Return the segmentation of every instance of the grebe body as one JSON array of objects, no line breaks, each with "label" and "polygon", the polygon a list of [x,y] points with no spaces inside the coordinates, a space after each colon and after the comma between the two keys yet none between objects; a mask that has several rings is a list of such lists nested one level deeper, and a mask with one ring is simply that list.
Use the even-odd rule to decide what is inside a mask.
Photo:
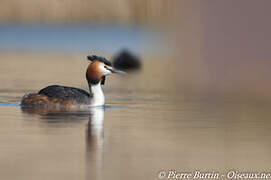
[{"label": "grebe body", "polygon": [[118,73],[125,74],[125,72],[120,71],[113,68],[111,62],[106,59],[105,58],[93,55],[94,56],[88,56],[88,58],[91,62],[87,69],[86,73],[86,77],[89,87],[89,92],[78,88],[70,87],[66,86],[54,85],[49,86],[42,89],[37,93],[33,93],[27,94],[22,98],[21,105],[24,106],[52,106],[56,108],[65,109],[71,106],[81,105],[98,106],[103,106],[105,103],[105,98],[102,89],[101,85],[105,84],[105,77],[113,73]]}]

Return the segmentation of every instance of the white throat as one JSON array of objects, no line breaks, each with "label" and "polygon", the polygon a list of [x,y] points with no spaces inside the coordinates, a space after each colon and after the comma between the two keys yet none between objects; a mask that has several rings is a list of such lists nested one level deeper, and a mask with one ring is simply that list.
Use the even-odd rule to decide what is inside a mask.
[{"label": "white throat", "polygon": [[101,82],[98,82],[100,83],[93,85],[92,83],[90,86],[90,93],[93,95],[90,101],[91,101],[90,104],[92,106],[103,106],[105,103],[105,99],[101,86]]}]

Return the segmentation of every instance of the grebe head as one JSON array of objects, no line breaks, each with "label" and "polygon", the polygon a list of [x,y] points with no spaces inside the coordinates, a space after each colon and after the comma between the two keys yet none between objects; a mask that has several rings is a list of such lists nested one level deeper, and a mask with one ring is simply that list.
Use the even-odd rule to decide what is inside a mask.
[{"label": "grebe head", "polygon": [[106,59],[105,58],[93,55],[94,56],[89,56],[87,57],[91,62],[87,69],[86,76],[89,86],[90,94],[91,92],[92,96],[90,103],[91,106],[100,106],[104,105],[105,101],[104,95],[101,87],[105,82],[105,77],[110,74],[114,73],[118,73],[125,74],[125,72],[120,71],[113,68],[111,62]]},{"label": "grebe head", "polygon": [[115,73],[126,74],[125,72],[113,68],[111,62],[109,61],[105,58],[93,55],[91,56],[87,56],[88,60],[90,60],[92,63],[88,66],[86,74],[86,77],[89,83],[92,84],[98,84],[101,80],[101,84],[104,84],[105,80],[105,76]]}]

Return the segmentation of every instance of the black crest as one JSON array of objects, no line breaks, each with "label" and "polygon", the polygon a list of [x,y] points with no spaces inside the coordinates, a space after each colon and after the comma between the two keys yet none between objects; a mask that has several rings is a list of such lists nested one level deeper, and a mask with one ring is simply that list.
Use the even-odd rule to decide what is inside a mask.
[{"label": "black crest", "polygon": [[102,62],[107,65],[110,66],[112,66],[112,63],[108,60],[106,58],[94,55],[90,55],[92,56],[87,56],[87,59],[91,61],[98,61]]}]

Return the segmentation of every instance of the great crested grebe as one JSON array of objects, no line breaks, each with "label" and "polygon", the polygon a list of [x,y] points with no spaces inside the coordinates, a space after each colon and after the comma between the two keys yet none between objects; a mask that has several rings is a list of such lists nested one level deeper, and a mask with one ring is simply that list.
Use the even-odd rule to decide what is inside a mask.
[{"label": "great crested grebe", "polygon": [[115,73],[126,74],[125,72],[118,70],[113,68],[111,62],[105,58],[94,55],[86,57],[92,62],[87,69],[86,73],[86,77],[89,87],[90,94],[84,90],[78,88],[63,86],[56,85],[52,85],[42,89],[37,93],[32,93],[24,95],[21,102],[21,106],[46,106],[65,107],[75,105],[103,106],[105,103],[105,98],[101,87],[105,82],[105,76]]}]

